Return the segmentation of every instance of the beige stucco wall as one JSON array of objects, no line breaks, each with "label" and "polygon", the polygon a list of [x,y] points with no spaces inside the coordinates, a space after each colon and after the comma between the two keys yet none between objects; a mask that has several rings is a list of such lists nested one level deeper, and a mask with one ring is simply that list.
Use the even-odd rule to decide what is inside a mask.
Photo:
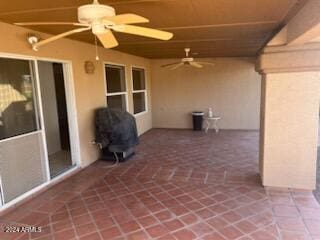
[{"label": "beige stucco wall", "polygon": [[[90,143],[94,138],[94,130],[93,125],[94,109],[98,107],[105,106],[106,102],[105,97],[105,88],[103,70],[103,62],[112,62],[126,65],[127,87],[129,91],[128,97],[129,101],[129,111],[133,112],[132,93],[132,84],[130,70],[131,65],[140,66],[146,68],[147,77],[149,112],[136,118],[137,122],[139,134],[141,134],[152,127],[151,105],[151,93],[150,88],[151,84],[150,67],[150,61],[147,59],[111,50],[99,48],[100,61],[95,61],[95,50],[93,45],[67,39],[62,39],[43,47],[37,52],[32,51],[26,40],[27,33],[34,31],[3,23],[0,23],[0,52],[30,56],[63,60],[68,60],[72,62],[75,92],[80,140],[81,160],[81,165],[85,166],[98,159],[98,149]],[[94,75],[89,75],[84,72],[84,63],[87,59],[94,62],[96,68]],[[44,34],[39,34],[44,38],[47,36]]]},{"label": "beige stucco wall", "polygon": [[292,73],[273,73],[265,75],[262,90],[264,92],[262,101],[263,119],[261,127],[261,155],[260,164],[263,182],[264,186],[290,187],[295,188],[310,189],[314,189],[316,178],[317,145],[318,127],[318,119],[320,99],[320,72],[294,72]]},{"label": "beige stucco wall", "polygon": [[316,168],[319,112],[320,98],[320,44],[307,44],[299,46],[288,46],[266,47],[263,51],[259,58],[256,69],[263,75],[262,88],[260,142],[260,171],[264,186],[271,186],[291,188],[314,189],[316,180]]},{"label": "beige stucco wall", "polygon": [[152,93],[153,115],[153,127],[158,128],[191,128],[192,124],[190,113],[195,110],[207,111],[207,107],[212,107],[215,112],[224,118],[219,122],[222,129],[259,129],[260,90],[261,78],[254,68],[255,64],[255,58],[215,58],[213,59],[201,59],[204,60],[214,62],[215,66],[207,66],[201,69],[189,67],[183,67],[173,71],[166,68],[160,68],[163,64],[180,61],[177,59],[152,60]]}]

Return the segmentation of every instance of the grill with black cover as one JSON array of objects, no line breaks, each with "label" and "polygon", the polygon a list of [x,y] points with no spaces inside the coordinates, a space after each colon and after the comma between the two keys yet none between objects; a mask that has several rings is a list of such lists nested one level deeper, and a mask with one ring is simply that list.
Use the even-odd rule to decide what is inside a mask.
[{"label": "grill with black cover", "polygon": [[116,153],[121,161],[125,160],[134,154],[133,147],[139,144],[139,140],[137,132],[136,122],[134,117],[128,112],[116,109],[107,108],[100,108],[96,110],[95,121],[95,142],[99,145],[102,150],[102,159],[113,159],[113,153]]}]

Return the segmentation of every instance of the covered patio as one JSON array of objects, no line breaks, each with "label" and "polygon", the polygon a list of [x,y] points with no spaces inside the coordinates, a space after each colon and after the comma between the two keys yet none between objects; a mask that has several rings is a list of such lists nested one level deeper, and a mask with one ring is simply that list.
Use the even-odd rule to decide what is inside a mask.
[{"label": "covered patio", "polygon": [[224,130],[217,134],[210,130],[208,134],[186,130],[154,129],[142,135],[135,157],[111,169],[109,162],[99,161],[48,190],[1,218],[1,226],[42,226],[42,233],[0,233],[0,239],[55,239],[88,239],[162,239],[166,240],[175,239],[187,240],[192,239],[281,239],[285,240],[302,239],[318,239],[320,235],[320,207],[310,191],[280,189],[276,188],[263,188],[260,181],[258,167],[258,144],[259,135],[257,131],[240,131]]},{"label": "covered patio", "polygon": [[[319,111],[320,103],[320,0],[314,0],[127,0],[123,1],[109,0],[14,0],[0,2],[0,136],[0,240],[141,240],[145,239],[176,240],[306,240],[320,240],[320,197]],[[134,156],[126,161],[113,165],[113,161],[100,160],[102,156],[127,156],[133,152]],[[209,124],[207,129],[200,123],[205,119]]]}]

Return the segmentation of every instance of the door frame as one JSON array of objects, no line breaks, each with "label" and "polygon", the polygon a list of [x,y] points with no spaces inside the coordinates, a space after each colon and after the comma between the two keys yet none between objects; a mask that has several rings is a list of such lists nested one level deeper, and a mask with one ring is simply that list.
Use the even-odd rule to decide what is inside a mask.
[{"label": "door frame", "polygon": [[[0,212],[15,205],[19,202],[29,198],[35,193],[49,185],[60,180],[80,168],[81,164],[81,157],[79,133],[78,121],[77,114],[75,92],[74,82],[72,61],[59,59],[33,56],[10,53],[0,52],[0,57],[3,58],[32,61],[34,68],[34,82],[36,93],[36,97],[38,112],[38,116],[40,124],[40,129],[34,132],[41,132],[43,143],[43,149],[45,155],[46,181],[38,186],[26,192],[5,204],[0,204]],[[38,67],[38,61],[54,62],[63,64],[63,70],[66,98],[68,117],[70,139],[70,143],[72,158],[72,162],[75,166],[69,169],[56,177],[52,178],[50,176],[49,162],[48,155],[43,114],[41,95],[39,74]],[[0,142],[9,140],[13,138],[19,138],[31,134],[35,134],[33,133],[28,133],[2,140]],[[1,184],[0,188],[3,189]]]},{"label": "door frame", "polygon": [[[43,58],[37,58],[36,63],[36,68],[38,92],[38,95],[41,99],[40,82],[39,69],[38,62],[42,62],[57,63],[62,64],[65,90],[67,109],[68,120],[69,128],[69,137],[70,143],[72,164],[80,167],[80,146],[77,116],[75,97],[75,91],[73,77],[72,65],[71,61],[67,61],[55,59]],[[45,125],[43,117],[42,106],[41,107],[41,126],[43,126],[44,132],[44,137],[46,137]],[[48,175],[51,180],[50,174],[49,159],[47,159],[48,164],[47,169]],[[47,148],[47,144],[44,138],[45,146],[45,150],[48,154]]]}]

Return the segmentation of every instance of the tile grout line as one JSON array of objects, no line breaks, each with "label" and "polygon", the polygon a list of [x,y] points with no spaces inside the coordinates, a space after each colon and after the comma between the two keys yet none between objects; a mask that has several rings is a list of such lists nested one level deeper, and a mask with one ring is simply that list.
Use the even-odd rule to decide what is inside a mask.
[{"label": "tile grout line", "polygon": [[225,170],[224,173],[223,181],[223,185],[225,185],[227,183],[226,180],[227,174],[227,170]]},{"label": "tile grout line", "polygon": [[[77,240],[79,239],[78,232],[77,234],[76,228],[72,219],[71,213],[68,207],[67,206],[67,204],[65,204],[66,206],[65,206],[69,216],[71,220],[71,222],[72,228],[75,234]],[[55,240],[55,237],[54,238]]]},{"label": "tile grout line", "polygon": [[[90,209],[88,207],[86,203],[84,203],[86,209],[94,225],[97,230],[98,231],[96,231],[101,239],[103,239],[103,237],[99,228],[98,227],[98,226],[95,221],[95,219],[92,214]],[[101,201],[104,202],[101,198],[100,196],[95,189],[93,190],[97,193],[96,194]],[[93,233],[90,233],[87,235],[91,234]]]},{"label": "tile grout line", "polygon": [[305,218],[303,218],[300,208],[298,207],[295,199],[292,194],[292,192],[293,191],[289,190],[290,196],[292,199],[294,203],[294,205],[298,211],[300,219],[301,219],[304,225],[304,227],[307,233],[308,231],[309,235],[310,236],[312,237],[312,235],[308,228],[306,224]]},{"label": "tile grout line", "polygon": [[204,180],[204,184],[207,184],[208,179],[209,175],[209,172],[206,172],[206,175]]},{"label": "tile grout line", "polygon": [[171,180],[175,174],[178,168],[179,167],[175,167],[174,169],[168,178],[167,182],[168,181],[172,181]]}]

